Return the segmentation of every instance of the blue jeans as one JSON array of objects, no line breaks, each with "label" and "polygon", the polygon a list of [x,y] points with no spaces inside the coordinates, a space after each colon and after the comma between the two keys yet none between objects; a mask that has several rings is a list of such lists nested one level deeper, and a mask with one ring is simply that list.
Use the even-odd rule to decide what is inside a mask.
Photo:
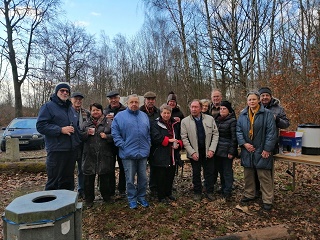
[{"label": "blue jeans", "polygon": [[77,152],[76,159],[77,166],[78,182],[78,192],[84,192],[84,178],[82,168],[82,157],[83,147],[82,145],[75,151]]},{"label": "blue jeans", "polygon": [[[146,199],[145,198],[147,187],[147,175],[146,171],[147,165],[147,158],[142,158],[144,159],[135,159],[137,160],[129,159],[123,159],[122,161],[125,173],[126,180],[126,184],[127,196],[129,202]],[[135,177],[137,174],[137,185],[135,185]]]}]

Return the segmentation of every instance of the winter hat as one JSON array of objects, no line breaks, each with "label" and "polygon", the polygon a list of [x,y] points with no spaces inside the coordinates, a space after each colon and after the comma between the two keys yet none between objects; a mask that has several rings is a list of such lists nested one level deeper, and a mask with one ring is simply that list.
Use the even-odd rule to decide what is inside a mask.
[{"label": "winter hat", "polygon": [[226,107],[229,111],[230,113],[234,111],[232,107],[230,102],[228,101],[221,101],[220,106],[222,106]]},{"label": "winter hat", "polygon": [[69,84],[66,82],[61,82],[57,84],[55,88],[55,94],[57,94],[57,93],[61,88],[65,88],[69,90],[69,95],[71,93],[71,89]]},{"label": "winter hat", "polygon": [[259,92],[260,96],[262,93],[267,93],[271,96],[272,96],[272,92],[270,88],[268,87],[264,87],[260,88],[258,92]]},{"label": "winter hat", "polygon": [[144,98],[156,98],[156,94],[153,92],[149,91],[144,94]]},{"label": "winter hat", "polygon": [[175,95],[173,91],[171,91],[171,93],[170,91],[167,99],[167,103],[171,100],[173,100],[177,102],[177,96]]}]

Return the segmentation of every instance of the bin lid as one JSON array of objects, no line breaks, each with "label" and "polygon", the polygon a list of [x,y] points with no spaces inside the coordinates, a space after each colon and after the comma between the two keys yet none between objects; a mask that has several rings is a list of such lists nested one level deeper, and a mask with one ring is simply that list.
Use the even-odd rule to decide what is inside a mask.
[{"label": "bin lid", "polygon": [[312,123],[304,123],[306,124],[301,124],[297,126],[300,128],[320,128],[320,125],[319,125]]},{"label": "bin lid", "polygon": [[77,193],[72,191],[66,190],[52,190],[50,191],[43,191],[31,193],[17,198],[12,201],[5,209],[5,219],[14,224],[20,224],[31,223],[44,222],[46,221],[51,222],[75,212],[76,211],[77,197]]}]

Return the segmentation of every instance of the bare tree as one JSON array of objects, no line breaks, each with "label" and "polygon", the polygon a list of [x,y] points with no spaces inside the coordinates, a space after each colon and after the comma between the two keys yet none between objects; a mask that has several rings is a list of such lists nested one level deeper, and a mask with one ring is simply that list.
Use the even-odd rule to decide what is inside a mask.
[{"label": "bare tree", "polygon": [[40,42],[42,47],[48,49],[49,59],[55,72],[56,79],[59,81],[65,81],[71,83],[74,81],[75,85],[79,85],[79,73],[83,68],[87,66],[89,58],[95,43],[93,36],[87,34],[84,28],[77,26],[71,22],[68,21],[64,22],[59,22],[55,23],[47,28],[43,28],[42,35]]},{"label": "bare tree", "polygon": [[5,50],[0,54],[4,55],[11,65],[11,71],[14,88],[15,104],[15,116],[23,116],[22,107],[21,86],[27,76],[30,67],[29,62],[32,53],[34,42],[33,40],[36,33],[36,29],[48,19],[51,13],[59,4],[59,0],[23,0],[16,2],[12,0],[3,0],[0,9],[1,13],[4,17],[4,21],[0,22],[5,28],[6,37],[0,37],[1,45]]}]

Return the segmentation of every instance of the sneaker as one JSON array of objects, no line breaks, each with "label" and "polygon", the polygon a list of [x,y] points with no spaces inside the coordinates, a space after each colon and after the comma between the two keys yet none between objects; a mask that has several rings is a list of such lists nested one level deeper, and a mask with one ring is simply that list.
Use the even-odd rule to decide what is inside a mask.
[{"label": "sneaker", "polygon": [[271,211],[272,207],[272,204],[263,203],[263,209],[267,211]]},{"label": "sneaker", "polygon": [[129,203],[129,208],[131,209],[135,209],[139,206],[137,206],[137,202],[136,201],[132,201],[130,202]]},{"label": "sneaker", "polygon": [[140,206],[147,208],[145,207],[149,207],[149,203],[144,199],[140,199],[139,201],[138,199],[138,204],[142,205]]},{"label": "sneaker", "polygon": [[193,199],[195,202],[200,202],[202,198],[201,194],[194,194]]}]

